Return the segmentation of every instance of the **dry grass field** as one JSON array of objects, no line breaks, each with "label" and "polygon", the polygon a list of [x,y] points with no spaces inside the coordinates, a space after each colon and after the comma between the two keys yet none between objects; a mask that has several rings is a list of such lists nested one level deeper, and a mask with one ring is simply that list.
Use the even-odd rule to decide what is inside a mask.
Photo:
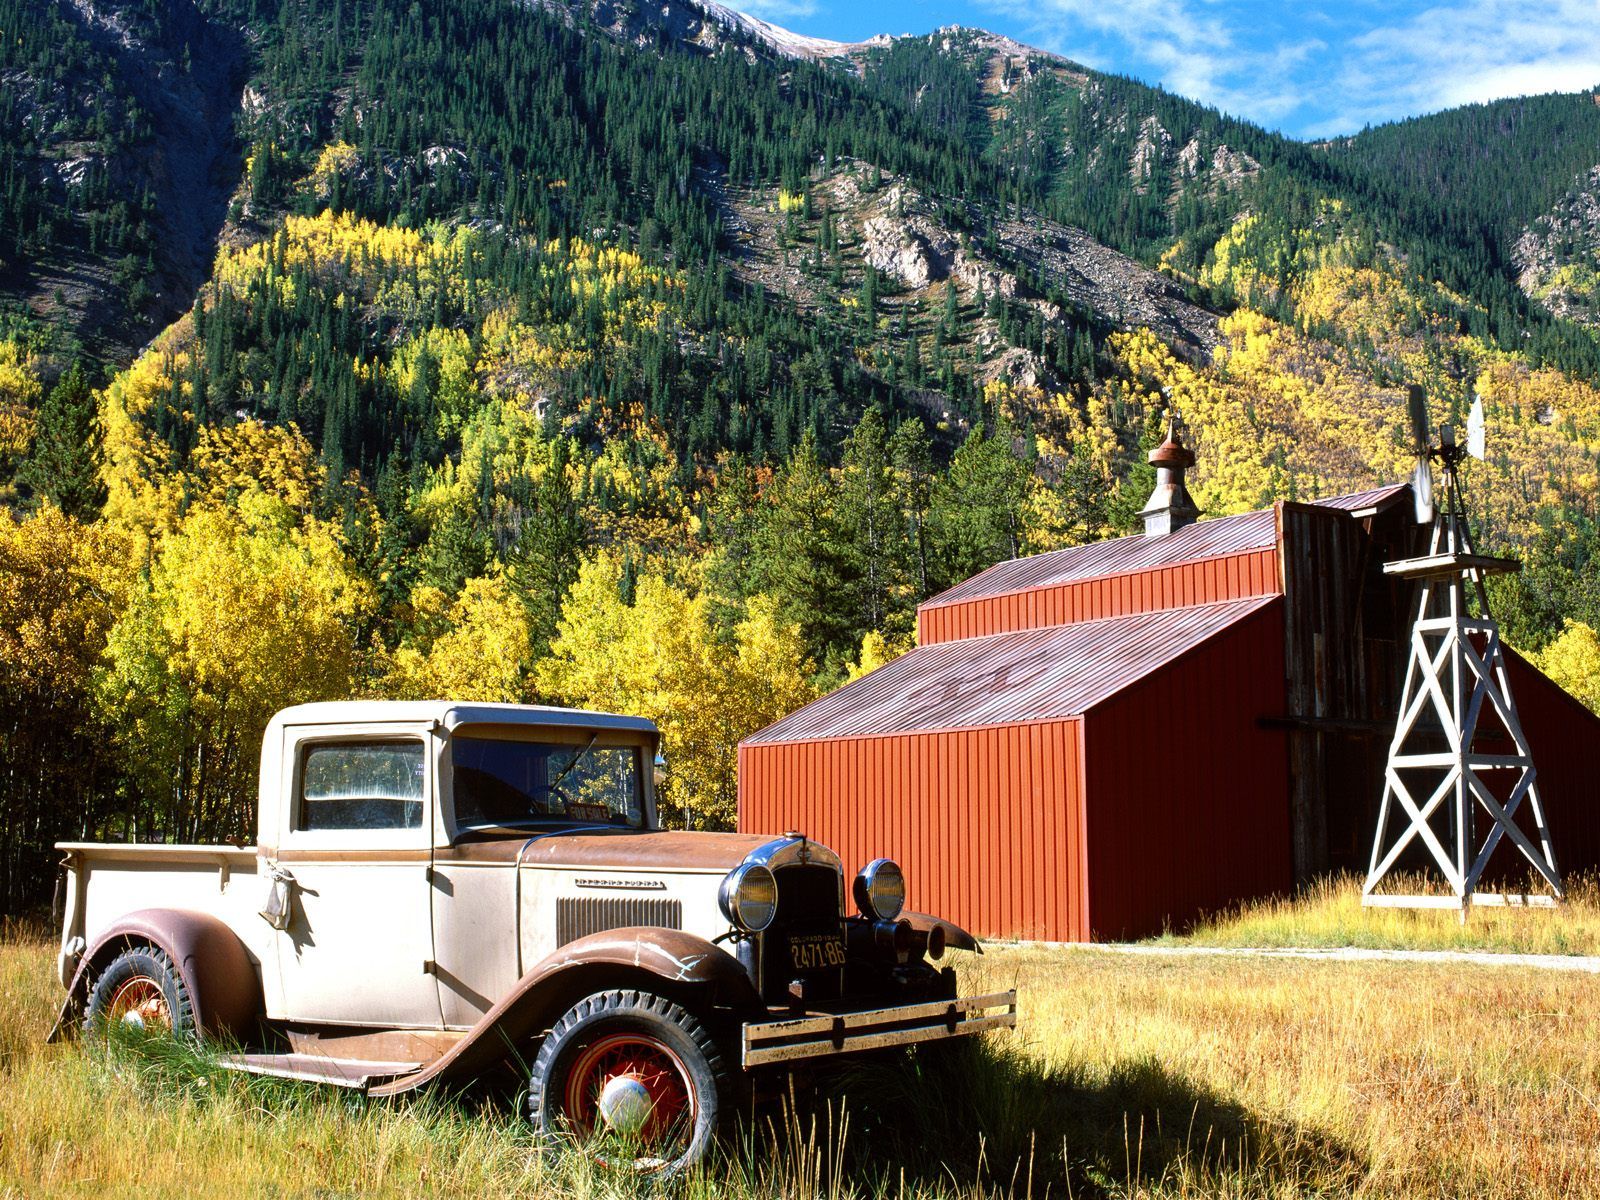
[{"label": "dry grass field", "polygon": [[[1016,1035],[949,1059],[900,1058],[841,1078],[806,1117],[748,1133],[723,1161],[680,1189],[688,1197],[1056,1196],[1173,1197],[1313,1196],[1510,1198],[1600,1195],[1600,988],[1591,976],[1507,968],[1266,960],[1152,959],[1006,946],[975,961],[968,983],[1023,989],[1023,1024]],[[652,1192],[575,1157],[548,1162],[508,1112],[444,1099],[373,1104],[336,1092],[240,1078],[150,1047],[41,1046],[56,996],[47,943],[13,933],[0,947],[0,1196],[273,1196],[436,1195],[622,1197]]]},{"label": "dry grass field", "polygon": [[[1559,911],[1525,908],[1474,908],[1464,923],[1456,911],[1362,908],[1360,879],[1347,875],[1328,878],[1291,897],[1254,902],[1210,919],[1183,936],[1161,939],[1169,943],[1251,947],[1356,947],[1382,949],[1463,950],[1562,955],[1600,955],[1600,882],[1590,875],[1566,879],[1567,901]],[[1439,885],[1420,879],[1396,879],[1385,891],[1435,892]]]}]

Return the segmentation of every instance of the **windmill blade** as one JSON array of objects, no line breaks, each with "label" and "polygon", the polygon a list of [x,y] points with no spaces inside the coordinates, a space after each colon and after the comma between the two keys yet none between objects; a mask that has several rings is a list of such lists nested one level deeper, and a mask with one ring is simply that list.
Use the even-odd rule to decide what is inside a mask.
[{"label": "windmill blade", "polygon": [[1412,485],[1416,520],[1419,525],[1427,525],[1433,522],[1435,513],[1433,497],[1433,484],[1431,468],[1427,457],[1421,457],[1413,474]]},{"label": "windmill blade", "polygon": [[1484,411],[1481,396],[1474,394],[1467,424],[1467,438],[1466,447],[1468,454],[1481,461],[1486,458],[1486,431]]},{"label": "windmill blade", "polygon": [[1431,434],[1425,393],[1423,387],[1413,384],[1408,386],[1408,406],[1411,424],[1414,452],[1425,457],[1431,449]]}]

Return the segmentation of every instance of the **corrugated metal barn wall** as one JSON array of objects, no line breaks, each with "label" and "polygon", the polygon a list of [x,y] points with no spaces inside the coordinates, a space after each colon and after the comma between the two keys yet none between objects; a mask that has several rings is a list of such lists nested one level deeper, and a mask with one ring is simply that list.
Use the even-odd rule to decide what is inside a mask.
[{"label": "corrugated metal barn wall", "polygon": [[1087,871],[1092,932],[1097,939],[1148,936],[1247,898],[1288,890],[1293,883],[1286,734],[1263,721],[1281,714],[1285,696],[1284,616],[1282,600],[1276,601],[1089,712],[1085,719]]},{"label": "corrugated metal barn wall", "polygon": [[918,612],[918,643],[923,646],[959,639],[1276,593],[1280,589],[1276,550],[1258,549],[1197,562],[1087,579],[954,603],[925,605]]},{"label": "corrugated metal barn wall", "polygon": [[837,850],[850,873],[880,854],[896,857],[908,879],[908,907],[945,917],[982,936],[1015,936],[1051,940],[1089,940],[1082,812],[1082,739],[1080,718],[969,729],[744,746],[739,751],[741,790],[739,829],[746,832],[802,831]]},{"label": "corrugated metal barn wall", "polygon": [[[1508,680],[1533,757],[1542,800],[1546,808],[1558,866],[1565,875],[1600,870],[1600,789],[1596,783],[1595,763],[1600,751],[1600,718],[1509,648],[1506,654]],[[1514,851],[1497,857],[1495,865],[1508,864],[1517,880],[1526,875],[1527,866]],[[1518,818],[1525,831],[1532,826]]]}]

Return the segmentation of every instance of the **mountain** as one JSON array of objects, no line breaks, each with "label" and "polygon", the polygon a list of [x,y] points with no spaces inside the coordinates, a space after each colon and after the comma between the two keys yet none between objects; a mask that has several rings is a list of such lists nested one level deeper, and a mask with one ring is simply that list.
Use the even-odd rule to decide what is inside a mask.
[{"label": "mountain", "polygon": [[668,42],[678,47],[714,53],[731,43],[751,47],[789,59],[818,60],[842,57],[870,43],[853,44],[800,35],[712,0],[670,0],[658,5],[618,4],[604,0],[576,6],[564,0],[539,0],[539,6],[561,19],[571,19],[576,7],[585,19],[615,37],[647,47]]},{"label": "mountain", "polygon": [[1556,315],[1592,327],[1600,326],[1600,198],[1600,165],[1578,178],[1565,194],[1520,229],[1512,247],[1512,264],[1517,272],[1517,282],[1524,292]]},{"label": "mountain", "polygon": [[909,645],[918,602],[1001,559],[1128,532],[1154,481],[1146,456],[1176,410],[1199,459],[1188,486],[1208,516],[1360,489],[1410,475],[1404,384],[1421,383],[1441,420],[1462,417],[1475,391],[1489,410],[1490,454],[1466,474],[1483,544],[1527,560],[1493,595],[1511,640],[1567,679],[1599,672],[1600,331],[1594,322],[1600,110],[1591,94],[1503,101],[1303,145],[1176,96],[978,30],[954,28],[848,44],[798,36],[715,3],[652,0],[0,0],[0,779],[0,910],[34,902],[53,874],[52,840],[100,836],[203,840],[249,829],[251,746],[275,707],[347,694],[541,701],[641,712],[662,725],[672,819],[725,820],[738,738]]},{"label": "mountain", "polygon": [[[1442,419],[1462,417],[1475,391],[1490,410],[1491,455],[1468,472],[1485,544],[1526,557],[1529,570],[1495,592],[1512,638],[1532,654],[1562,638],[1568,618],[1599,624],[1600,336],[1595,317],[1600,108],[1592,94],[1499,101],[1305,145],[1149,86],[966,27],[844,43],[801,37],[718,4],[677,0],[0,0],[0,628],[0,703],[36,741],[0,740],[0,770],[15,778],[46,744],[69,775],[51,786],[84,797],[77,833],[151,795],[158,826],[195,835],[234,810],[211,765],[248,743],[268,704],[345,691],[667,706],[650,678],[760,678],[750,656],[768,654],[813,689],[869,668],[907,643],[919,601],[1000,559],[1125,532],[1152,487],[1146,453],[1176,408],[1199,458],[1190,489],[1209,515],[1358,489],[1409,475],[1404,384],[1422,383]],[[725,697],[691,728],[684,706],[659,709],[670,740],[726,795],[725,748],[779,703],[776,692]],[[649,614],[660,651],[634,683],[575,669]],[[338,654],[308,643],[302,612]]]}]

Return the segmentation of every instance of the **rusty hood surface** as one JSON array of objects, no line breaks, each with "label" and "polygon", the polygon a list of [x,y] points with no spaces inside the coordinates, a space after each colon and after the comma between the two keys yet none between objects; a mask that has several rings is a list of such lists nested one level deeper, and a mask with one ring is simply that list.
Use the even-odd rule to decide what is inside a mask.
[{"label": "rusty hood surface", "polygon": [[562,833],[529,838],[526,832],[463,843],[440,855],[444,860],[485,862],[520,862],[526,866],[599,869],[727,871],[740,863],[750,852],[771,840],[771,836],[697,831],[654,831],[582,834]]}]

